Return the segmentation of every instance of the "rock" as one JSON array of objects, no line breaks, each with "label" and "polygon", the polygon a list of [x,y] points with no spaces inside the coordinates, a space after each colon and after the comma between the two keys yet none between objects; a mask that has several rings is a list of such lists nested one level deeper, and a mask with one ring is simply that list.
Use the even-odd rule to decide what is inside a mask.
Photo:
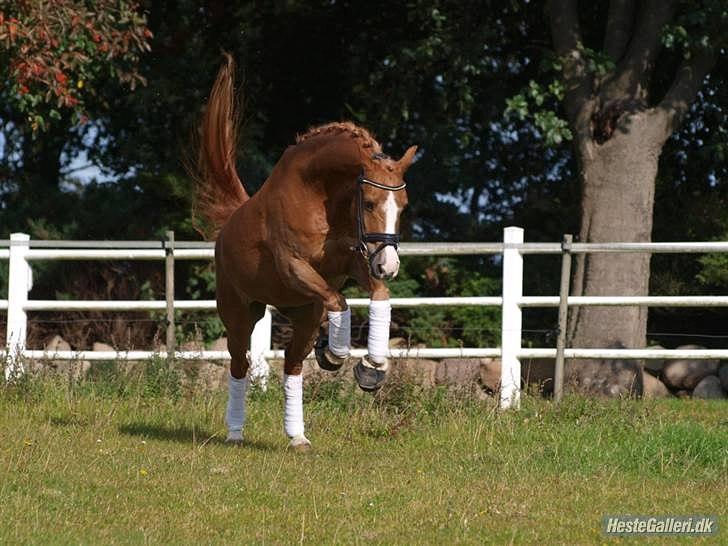
[{"label": "rock", "polygon": [[[666,360],[665,364],[662,370],[661,377],[662,381],[669,387],[673,389],[686,390],[693,390],[699,382],[708,375],[716,375],[718,371],[719,360],[677,359],[679,360]],[[677,348],[682,350],[695,349],[704,349],[704,347],[693,345],[684,345]]]},{"label": "rock", "polygon": [[[572,392],[587,396],[608,397],[641,397],[643,393],[643,379],[644,371],[640,361],[628,359],[604,359],[588,358],[586,359],[566,359],[564,366],[564,378],[565,388]],[[618,341],[613,341],[604,348],[613,349],[624,349],[625,345]]]},{"label": "rock", "polygon": [[646,398],[667,398],[672,396],[666,386],[656,377],[649,373],[645,373],[643,377],[644,386],[643,395]]},{"label": "rock", "polygon": [[207,391],[211,391],[223,389],[227,388],[228,366],[219,363],[204,361],[196,361],[188,360],[182,362],[182,385],[197,389],[201,389]]},{"label": "rock", "polygon": [[411,358],[412,359],[392,359],[389,381],[400,381],[412,383],[425,387],[435,387],[435,376],[438,363],[432,360]]},{"label": "rock", "polygon": [[69,343],[64,340],[61,336],[55,335],[51,340],[47,342],[44,348],[45,351],[51,353],[63,351],[70,351],[71,347]]},{"label": "rock", "polygon": [[408,343],[406,339],[401,337],[394,337],[389,340],[389,347],[392,348],[399,348],[404,349],[408,347]]},{"label": "rock", "polygon": [[476,383],[480,378],[480,359],[476,358],[448,358],[442,360],[437,364],[434,375],[434,380],[436,385],[455,385],[462,386]]},{"label": "rock", "polygon": [[188,341],[178,346],[177,350],[182,351],[196,352],[200,352],[204,350],[204,346],[202,340],[191,340],[193,341]]},{"label": "rock", "polygon": [[688,390],[679,390],[675,392],[675,396],[682,399],[686,399],[691,397],[691,392]]},{"label": "rock", "polygon": [[[665,359],[644,359],[644,371],[656,377],[659,377],[665,364]],[[651,349],[664,350],[665,348],[660,345],[652,345],[646,348]]]},{"label": "rock", "polygon": [[94,342],[92,346],[92,350],[95,351],[107,351],[114,352],[116,351],[112,346],[105,343],[99,342]]},{"label": "rock", "polygon": [[74,380],[83,379],[87,374],[91,367],[90,361],[72,360],[68,361],[57,362],[57,371],[66,375]]},{"label": "rock", "polygon": [[708,375],[699,382],[694,389],[692,394],[693,398],[706,399],[723,399],[727,398],[726,394],[721,387],[720,379],[715,375]]},{"label": "rock", "polygon": [[535,387],[536,391],[544,394],[553,393],[553,384],[555,363],[555,359],[523,359],[521,365],[521,376],[523,384]]},{"label": "rock", "polygon": [[724,362],[720,368],[718,374],[722,387],[724,391],[728,392],[728,362]]},{"label": "rock", "polygon": [[228,351],[227,341],[227,337],[222,337],[213,341],[209,346],[209,350],[216,351]]},{"label": "rock", "polygon": [[480,382],[484,389],[493,393],[498,392],[500,388],[501,376],[501,359],[483,358],[480,361],[479,374],[480,378]]}]

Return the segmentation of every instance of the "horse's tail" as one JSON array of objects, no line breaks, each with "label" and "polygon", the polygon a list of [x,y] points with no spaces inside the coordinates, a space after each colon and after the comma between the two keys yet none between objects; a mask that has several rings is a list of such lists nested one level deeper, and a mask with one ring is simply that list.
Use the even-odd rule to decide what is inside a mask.
[{"label": "horse's tail", "polygon": [[232,213],[249,199],[236,170],[236,153],[240,115],[234,88],[234,78],[235,64],[231,55],[224,52],[225,60],[219,71],[211,92],[202,121],[198,139],[198,154],[190,169],[196,184],[193,205],[193,226],[207,239],[215,238]]}]

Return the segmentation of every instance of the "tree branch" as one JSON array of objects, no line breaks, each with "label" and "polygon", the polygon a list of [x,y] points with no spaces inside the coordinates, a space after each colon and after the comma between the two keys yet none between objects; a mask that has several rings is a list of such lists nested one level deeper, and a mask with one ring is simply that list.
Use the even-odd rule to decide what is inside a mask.
[{"label": "tree branch", "polygon": [[656,110],[665,115],[665,138],[669,137],[676,128],[680,125],[697,95],[706,77],[716,62],[716,51],[711,48],[704,48],[684,60],[677,72],[675,80]]},{"label": "tree branch", "polygon": [[588,138],[589,130],[591,87],[591,76],[587,68],[583,52],[576,0],[551,0],[548,5],[552,38],[556,53],[562,58],[563,66],[563,74],[566,90],[564,104],[570,123],[579,137]]},{"label": "tree branch", "polygon": [[610,2],[606,30],[604,48],[605,52],[616,62],[620,60],[624,54],[629,43],[634,20],[635,6],[635,0],[613,0]]},{"label": "tree branch", "polygon": [[651,74],[657,56],[660,50],[660,35],[663,27],[672,20],[675,12],[676,0],[646,0],[643,4],[639,14],[639,19],[626,54],[618,66],[614,76],[605,82],[600,94],[603,103],[613,99],[629,98],[642,100],[646,98],[647,81]]}]

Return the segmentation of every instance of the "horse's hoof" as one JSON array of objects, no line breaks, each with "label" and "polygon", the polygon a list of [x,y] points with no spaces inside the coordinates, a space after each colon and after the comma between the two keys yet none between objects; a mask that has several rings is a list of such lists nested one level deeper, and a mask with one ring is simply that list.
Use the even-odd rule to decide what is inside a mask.
[{"label": "horse's hoof", "polygon": [[239,447],[243,445],[243,437],[241,431],[229,431],[225,443],[234,447]]},{"label": "horse's hoof", "polygon": [[311,450],[311,444],[309,440],[304,436],[296,436],[289,441],[288,449],[298,453],[303,453],[307,452]]},{"label": "horse's hoof", "polygon": [[360,388],[367,392],[374,392],[380,389],[386,378],[386,372],[388,368],[388,361],[380,367],[377,367],[364,356],[356,365],[353,369],[355,377]]},{"label": "horse's hoof", "polygon": [[332,353],[328,347],[328,339],[326,338],[320,337],[315,347],[315,354],[317,362],[320,368],[325,369],[323,370],[334,372],[339,370],[342,366],[348,360],[349,356],[340,357]]}]

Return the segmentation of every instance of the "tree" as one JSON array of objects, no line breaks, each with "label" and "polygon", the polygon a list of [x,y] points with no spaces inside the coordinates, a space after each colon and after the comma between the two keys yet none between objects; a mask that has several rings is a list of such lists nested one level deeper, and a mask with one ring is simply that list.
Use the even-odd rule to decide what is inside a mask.
[{"label": "tree", "polygon": [[[651,241],[656,177],[660,154],[666,142],[683,121],[716,59],[728,16],[722,2],[679,2],[675,0],[612,0],[606,10],[601,6],[580,11],[576,0],[549,3],[548,7],[553,43],[564,85],[563,106],[573,134],[581,184],[581,226],[578,237],[585,242],[624,241]],[[577,295],[646,295],[648,291],[650,256],[646,254],[594,254],[578,257],[572,292]],[[615,308],[577,308],[570,323],[570,343],[580,347],[644,347],[648,309],[641,307]],[[625,392],[641,382],[641,370],[626,363],[606,367],[599,361],[571,362],[570,373],[584,387],[609,394]],[[656,69],[661,64],[669,68]]]},{"label": "tree", "polygon": [[[104,110],[106,98],[97,91],[110,80],[133,88],[139,83],[144,83],[144,78],[135,70],[141,54],[149,50],[150,33],[136,3],[117,0],[35,2],[27,0],[9,2],[2,0],[0,4],[0,79],[4,84],[0,91],[2,129],[4,138],[3,164],[0,173],[0,198],[16,219],[30,216],[32,208],[47,207],[44,213],[51,216],[63,210],[64,201],[59,190],[64,160],[63,154],[68,144],[77,147],[84,134],[83,125],[90,116],[97,115]],[[16,228],[28,228],[17,223]]]}]

